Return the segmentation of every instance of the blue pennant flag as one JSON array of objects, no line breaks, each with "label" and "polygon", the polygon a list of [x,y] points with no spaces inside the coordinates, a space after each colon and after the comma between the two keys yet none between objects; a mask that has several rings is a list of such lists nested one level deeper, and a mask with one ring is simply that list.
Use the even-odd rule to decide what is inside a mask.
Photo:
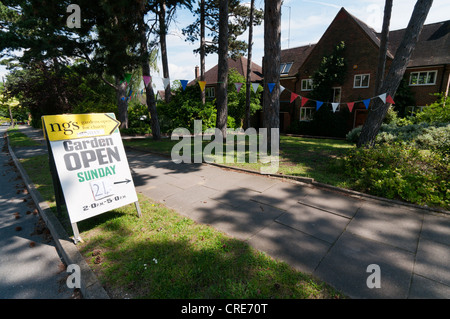
[{"label": "blue pennant flag", "polygon": [[365,104],[366,109],[368,109],[369,105],[371,99],[369,98],[370,99],[363,100],[364,106]]},{"label": "blue pennant flag", "polygon": [[272,94],[273,89],[275,85],[275,83],[268,83],[269,90]]},{"label": "blue pennant flag", "polygon": [[320,110],[318,109],[322,106],[323,102],[319,101],[316,101],[316,110]]},{"label": "blue pennant flag", "polygon": [[185,90],[188,82],[188,80],[180,80],[180,81],[182,85],[183,90]]}]

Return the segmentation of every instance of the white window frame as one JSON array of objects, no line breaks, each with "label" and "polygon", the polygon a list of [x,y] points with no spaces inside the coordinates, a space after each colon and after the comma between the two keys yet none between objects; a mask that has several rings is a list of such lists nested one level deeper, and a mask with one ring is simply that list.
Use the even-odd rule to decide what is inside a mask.
[{"label": "white window frame", "polygon": [[[435,85],[436,83],[437,74],[437,70],[431,70],[427,71],[423,71],[411,72],[410,74],[409,81],[409,85],[412,86],[418,86]],[[419,79],[421,78],[420,74],[425,74],[425,83],[419,83]],[[431,84],[431,82],[428,82],[429,76],[430,73],[434,73],[434,80]],[[417,83],[412,83],[414,73],[415,74],[416,74]]]},{"label": "white window frame", "polygon": [[[354,84],[353,88],[369,88],[370,84],[370,74],[358,74],[354,76]],[[366,75],[367,77],[367,86],[363,85],[363,80]],[[359,79],[359,83],[357,86],[357,79]]]},{"label": "white window frame", "polygon": [[[340,103],[341,101],[342,92],[342,88],[340,87],[335,87],[331,88],[333,89],[333,103]],[[339,99],[336,99],[336,90],[339,90],[340,91],[339,95]],[[336,110],[336,111],[340,111],[340,104],[339,104]]]},{"label": "white window frame", "polygon": [[313,116],[315,111],[315,107],[301,107],[300,110],[300,121],[308,122],[309,121],[313,120]]},{"label": "white window frame", "polygon": [[313,84],[313,80],[311,79],[302,79],[301,82],[301,91],[311,91],[312,89]]},{"label": "white window frame", "polygon": [[206,87],[205,90],[205,97],[208,98],[213,98],[211,99],[215,98],[215,88],[213,87]]},{"label": "white window frame", "polygon": [[[292,68],[293,62],[289,62],[285,63],[281,63],[280,70],[280,74],[289,74],[290,69]],[[286,70],[287,67],[287,72]]]}]

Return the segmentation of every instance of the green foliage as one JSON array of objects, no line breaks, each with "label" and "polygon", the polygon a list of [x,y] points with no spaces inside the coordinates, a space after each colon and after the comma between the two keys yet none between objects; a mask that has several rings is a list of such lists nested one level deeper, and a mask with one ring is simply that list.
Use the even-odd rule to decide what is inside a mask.
[{"label": "green foliage", "polygon": [[134,135],[151,134],[151,126],[150,117],[147,106],[143,104],[136,100],[132,100],[129,104],[128,109],[128,128],[121,131],[124,134],[130,135]]},{"label": "green foliage", "polygon": [[[438,98],[437,101],[428,106],[423,109],[423,111],[416,114],[414,119],[415,123],[420,123],[424,122],[429,123],[450,123],[450,101],[447,97],[447,102],[443,94],[435,94]],[[444,105],[445,101],[447,103]]]},{"label": "green foliage", "polygon": [[346,172],[354,181],[354,189],[374,195],[387,198],[404,200],[416,204],[442,207],[446,209],[450,208],[450,163],[449,158],[435,152],[425,151],[404,143],[391,143],[376,146],[372,148],[356,148],[349,151],[346,161]]},{"label": "green foliage", "polygon": [[[234,69],[230,69],[228,76],[228,115],[233,118],[237,126],[238,127],[242,127],[243,122],[245,118],[246,93],[245,78]],[[250,113],[252,116],[257,110],[261,109],[261,105],[260,98],[263,89],[260,85],[256,93],[251,88]],[[238,94],[235,87],[235,83],[241,83],[243,84]]]},{"label": "green foliage", "polygon": [[346,62],[344,57],[345,43],[342,41],[336,46],[331,55],[323,57],[318,70],[315,71],[312,78],[313,80],[313,88],[309,95],[311,99],[327,102],[331,102],[333,99],[333,93],[332,88],[338,84],[342,84],[345,78],[346,72]]}]

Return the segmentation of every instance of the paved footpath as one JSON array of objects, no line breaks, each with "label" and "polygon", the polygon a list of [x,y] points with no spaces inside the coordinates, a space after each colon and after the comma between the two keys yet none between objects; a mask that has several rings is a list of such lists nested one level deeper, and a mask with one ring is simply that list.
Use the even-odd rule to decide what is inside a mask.
[{"label": "paved footpath", "polygon": [[[290,264],[297,269],[322,279],[352,298],[450,298],[450,215],[343,192],[328,188],[321,188],[307,184],[229,170],[206,164],[175,164],[168,158],[128,149],[127,153],[137,191],[174,209],[197,222],[208,224],[234,237],[246,241],[252,246]],[[372,287],[379,282],[380,288]]]},{"label": "paved footpath", "polygon": [[47,228],[40,218],[39,214],[10,156],[3,134],[8,127],[0,127],[1,140],[0,165],[0,299],[63,299],[72,298],[74,290],[67,288],[65,279],[68,274],[55,247]]}]

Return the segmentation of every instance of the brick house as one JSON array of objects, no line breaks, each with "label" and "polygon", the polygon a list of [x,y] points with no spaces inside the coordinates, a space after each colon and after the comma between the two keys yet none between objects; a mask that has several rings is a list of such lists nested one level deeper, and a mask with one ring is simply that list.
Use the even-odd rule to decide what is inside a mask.
[{"label": "brick house", "polygon": [[[308,103],[301,107],[301,99],[297,98],[291,103],[291,92],[307,98],[312,84],[311,77],[318,68],[323,57],[331,54],[333,50],[342,40],[345,44],[346,77],[343,83],[333,87],[333,101],[324,101],[323,107],[331,107],[331,102],[340,103],[337,112],[348,109],[347,102],[359,101],[375,97],[375,83],[380,41],[380,34],[376,32],[365,23],[348,13],[342,7],[321,38],[318,43],[281,51],[280,85],[285,88],[280,97],[280,122],[310,121],[315,111],[315,105]],[[450,69],[450,20],[433,24],[425,25],[405,74],[408,84],[416,99],[416,105],[411,108],[423,107],[435,101],[436,97],[429,94],[440,92],[448,92]],[[348,116],[347,123],[348,130],[363,124],[367,116],[365,104],[357,102]],[[386,66],[388,70],[403,36],[405,29],[390,32]]]},{"label": "brick house", "polygon": [[[207,100],[212,100],[216,98],[216,94],[218,81],[218,65],[216,65],[205,72],[205,96]],[[232,69],[236,70],[239,74],[243,75],[246,80],[247,72],[248,59],[242,56],[235,60],[231,58],[228,59],[228,66],[230,70]],[[262,67],[252,62],[251,68],[250,81],[253,82],[262,82]],[[187,86],[196,85],[200,80],[199,70],[198,66],[195,69],[195,79],[189,82]]]}]

